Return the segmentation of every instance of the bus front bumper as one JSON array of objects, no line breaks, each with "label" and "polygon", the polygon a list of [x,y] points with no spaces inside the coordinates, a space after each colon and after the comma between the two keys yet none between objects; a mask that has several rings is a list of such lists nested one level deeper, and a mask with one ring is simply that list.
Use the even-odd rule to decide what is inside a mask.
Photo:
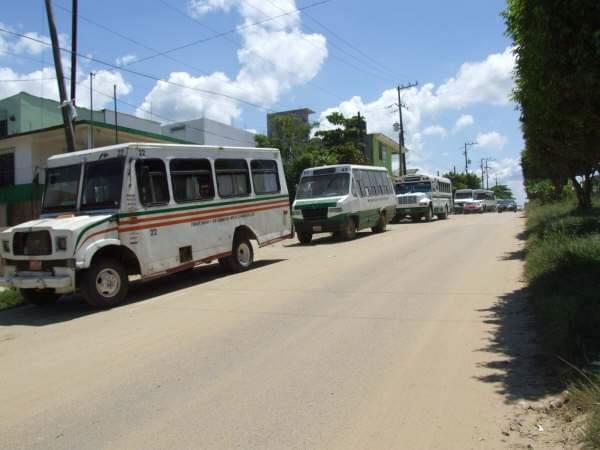
[{"label": "bus front bumper", "polygon": [[428,208],[428,206],[422,206],[424,207],[416,206],[413,206],[409,207],[397,207],[396,210],[396,216],[399,217],[403,217],[407,215],[420,215],[425,214]]},{"label": "bus front bumper", "polygon": [[0,286],[9,288],[30,289],[53,289],[58,293],[65,293],[74,291],[74,274],[54,274],[50,272],[19,272],[6,274],[0,278]]}]

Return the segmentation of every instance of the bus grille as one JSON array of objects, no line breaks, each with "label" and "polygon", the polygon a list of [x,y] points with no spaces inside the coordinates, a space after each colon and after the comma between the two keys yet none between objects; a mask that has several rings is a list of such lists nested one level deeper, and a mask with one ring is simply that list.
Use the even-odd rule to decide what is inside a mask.
[{"label": "bus grille", "polygon": [[411,205],[416,203],[416,196],[406,196],[404,197],[399,197],[398,202],[401,205]]},{"label": "bus grille", "polygon": [[317,208],[313,209],[303,209],[302,212],[303,218],[306,220],[322,220],[327,218],[327,214],[328,210],[327,208]]},{"label": "bus grille", "polygon": [[15,232],[13,240],[13,251],[15,255],[27,256],[35,256],[50,255],[52,252],[50,234],[48,231],[33,231],[31,232]]}]

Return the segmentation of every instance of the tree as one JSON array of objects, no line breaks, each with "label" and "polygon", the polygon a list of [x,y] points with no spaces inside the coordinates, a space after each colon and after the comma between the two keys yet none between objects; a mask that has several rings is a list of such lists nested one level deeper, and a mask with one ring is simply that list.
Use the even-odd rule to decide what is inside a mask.
[{"label": "tree", "polygon": [[271,147],[279,149],[284,161],[292,161],[298,158],[305,150],[309,142],[311,129],[311,125],[307,124],[298,117],[294,115],[276,116],[271,118],[272,136],[270,137],[263,135],[256,135],[255,139],[258,147]]},{"label": "tree", "polygon": [[460,189],[479,189],[481,186],[481,178],[474,173],[459,173],[452,172],[442,175],[447,178],[448,178],[452,181],[453,189],[457,190]]},{"label": "tree", "polygon": [[522,128],[527,148],[525,173],[526,183],[530,180],[530,173],[534,172],[533,180],[552,180],[556,188],[560,183],[560,178],[572,180],[580,208],[591,208],[592,175],[600,168],[600,2],[592,0],[508,0],[508,7],[504,14],[508,33],[515,43],[516,65],[514,98],[520,105]]},{"label": "tree", "polygon": [[498,199],[513,199],[514,197],[512,190],[506,185],[500,184],[494,186],[490,188],[495,194]]}]

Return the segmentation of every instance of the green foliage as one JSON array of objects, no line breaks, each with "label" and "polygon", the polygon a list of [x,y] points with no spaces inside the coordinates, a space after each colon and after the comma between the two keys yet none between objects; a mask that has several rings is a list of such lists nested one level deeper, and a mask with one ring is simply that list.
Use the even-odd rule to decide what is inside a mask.
[{"label": "green foliage", "polygon": [[448,178],[452,181],[453,189],[457,190],[460,189],[479,189],[481,186],[481,178],[474,173],[455,173],[451,172],[443,175],[444,177]]},{"label": "green foliage", "polygon": [[569,387],[569,392],[572,392],[573,404],[580,410],[586,412],[588,416],[588,424],[584,431],[582,438],[583,448],[590,449],[600,449],[600,376],[596,375],[586,376],[582,380]]},{"label": "green foliage", "polygon": [[500,184],[489,188],[495,193],[497,199],[513,199],[514,197],[512,190],[506,185]]},{"label": "green foliage", "polygon": [[11,289],[8,289],[0,291],[0,310],[3,309],[18,305],[23,303],[23,299],[17,290]]},{"label": "green foliage", "polygon": [[565,180],[570,179],[576,192],[579,206],[583,208],[591,208],[591,177],[600,164],[600,2],[594,0],[508,0],[508,7],[504,14],[508,33],[515,43],[516,65],[514,98],[520,104],[522,127],[527,149],[522,159],[526,182],[550,179],[558,193]]}]

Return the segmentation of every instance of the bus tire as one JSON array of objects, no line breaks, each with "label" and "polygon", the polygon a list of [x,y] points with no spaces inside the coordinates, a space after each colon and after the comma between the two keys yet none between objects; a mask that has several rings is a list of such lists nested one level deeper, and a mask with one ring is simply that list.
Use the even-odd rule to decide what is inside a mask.
[{"label": "bus tire", "polygon": [[373,227],[371,229],[373,233],[380,233],[385,232],[385,231],[387,227],[387,223],[386,216],[384,212],[381,212],[377,224]]},{"label": "bus tire", "polygon": [[252,245],[249,239],[245,237],[238,236],[234,241],[232,251],[232,255],[227,258],[229,270],[234,273],[238,273],[246,271],[251,268],[254,262],[254,254]]},{"label": "bus tire", "polygon": [[349,217],[346,222],[344,229],[341,231],[340,235],[343,240],[349,241],[355,239],[356,235],[356,222],[354,218],[350,217]]},{"label": "bus tire", "polygon": [[127,296],[129,286],[129,282],[127,272],[121,262],[112,258],[103,258],[93,261],[89,269],[82,273],[82,279],[80,287],[82,296],[88,304],[94,307],[101,308],[109,308],[117,306],[123,303]]},{"label": "bus tire", "polygon": [[307,245],[311,243],[313,236],[312,232],[304,231],[302,232],[298,232],[297,235],[299,242],[304,245]]},{"label": "bus tire", "polygon": [[55,293],[55,291],[51,289],[21,289],[19,292],[23,298],[27,303],[32,304],[38,306],[48,306],[53,304],[59,299],[60,295]]},{"label": "bus tire", "polygon": [[425,221],[428,222],[432,221],[433,217],[433,211],[432,206],[430,206],[425,214]]},{"label": "bus tire", "polygon": [[438,214],[438,218],[444,220],[448,218],[448,214],[449,214],[447,205],[445,208],[445,212],[440,214]]}]

